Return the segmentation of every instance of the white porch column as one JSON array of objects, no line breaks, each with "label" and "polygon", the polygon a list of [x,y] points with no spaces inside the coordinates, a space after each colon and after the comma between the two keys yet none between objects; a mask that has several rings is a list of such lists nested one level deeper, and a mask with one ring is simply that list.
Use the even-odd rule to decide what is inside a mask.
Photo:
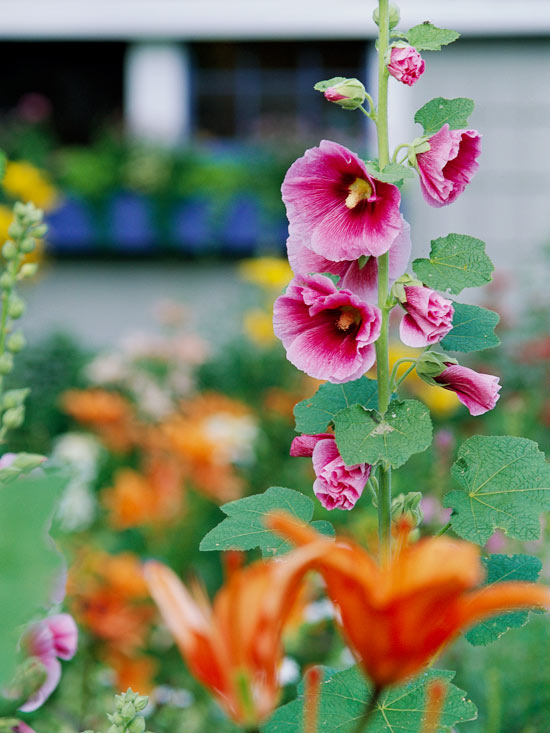
[{"label": "white porch column", "polygon": [[191,122],[190,115],[190,70],[188,50],[183,43],[167,42],[136,42],[129,47],[125,61],[125,89],[124,110],[127,129],[133,137],[168,146],[184,143],[189,139]]}]

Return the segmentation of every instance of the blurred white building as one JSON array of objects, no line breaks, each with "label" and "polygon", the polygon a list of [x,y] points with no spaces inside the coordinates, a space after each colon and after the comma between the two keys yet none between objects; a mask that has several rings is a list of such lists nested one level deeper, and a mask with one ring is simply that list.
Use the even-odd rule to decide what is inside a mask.
[{"label": "blurred white building", "polygon": [[[126,124],[131,134],[169,144],[191,141],[201,125],[212,125],[215,134],[240,135],[257,112],[288,102],[300,113],[300,99],[311,92],[311,80],[324,68],[314,50],[324,44],[347,42],[351,53],[341,56],[348,66],[363,66],[365,79],[372,82],[374,26],[370,18],[376,3],[371,0],[100,0],[2,0],[1,41],[123,41],[123,105]],[[485,135],[480,171],[464,195],[452,206],[437,210],[420,204],[417,187],[410,185],[407,194],[407,215],[412,221],[417,256],[428,252],[430,239],[452,232],[469,233],[487,241],[488,251],[502,273],[522,278],[532,291],[546,292],[550,266],[542,251],[550,239],[550,2],[541,0],[407,0],[403,3],[401,29],[426,20],[461,32],[463,39],[440,53],[425,53],[428,68],[421,81],[410,90],[390,79],[391,141],[395,145],[419,134],[412,121],[415,111],[433,96],[474,98],[477,107],[470,123]],[[260,55],[269,48],[272,70],[274,75],[260,73]],[[230,67],[224,68],[224,59],[231,57]]]}]

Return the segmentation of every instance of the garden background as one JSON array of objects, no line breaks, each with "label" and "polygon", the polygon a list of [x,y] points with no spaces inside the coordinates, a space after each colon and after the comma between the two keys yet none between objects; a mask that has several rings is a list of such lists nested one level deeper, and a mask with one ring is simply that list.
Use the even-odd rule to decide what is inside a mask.
[{"label": "garden background", "polygon": [[[49,232],[32,258],[40,263],[39,273],[21,289],[28,308],[21,322],[29,344],[19,358],[17,382],[32,386],[24,425],[10,434],[7,449],[45,453],[70,466],[73,475],[55,522],[59,540],[71,559],[67,604],[83,628],[80,653],[66,667],[60,688],[40,715],[37,732],[68,733],[98,724],[114,685],[152,694],[155,731],[206,731],[217,714],[169,644],[139,579],[139,561],[158,555],[186,574],[199,573],[211,591],[220,584],[220,558],[197,550],[202,536],[220,520],[219,504],[279,484],[311,493],[310,463],[288,458],[288,448],[294,434],[292,405],[315,392],[317,384],[289,366],[270,326],[270,305],[291,277],[285,260],[286,219],[279,188],[287,167],[305,149],[328,137],[365,152],[366,121],[325,102],[312,88],[316,81],[342,74],[374,83],[373,1],[343,0],[339,3],[235,0],[4,0],[0,39],[0,60],[6,73],[0,88],[0,147],[8,154],[0,228],[5,239],[13,200],[31,201],[45,210]],[[432,449],[412,460],[406,486],[396,486],[396,492],[414,490],[429,466],[436,496],[450,489],[448,473],[458,443],[473,433],[526,435],[550,451],[550,290],[550,177],[547,140],[550,132],[550,8],[544,0],[409,1],[402,10],[403,28],[428,19],[462,34],[414,88],[391,86],[391,120],[407,120],[431,96],[476,98],[471,124],[484,134],[482,169],[453,208],[421,210],[415,185],[404,182],[404,213],[412,225],[414,256],[427,256],[431,238],[464,229],[484,240],[497,271],[482,303],[499,312],[502,348],[470,359],[469,365],[500,375],[505,386],[498,409],[474,422],[452,394],[411,379],[411,390],[434,409],[437,433]],[[464,652],[465,642],[451,651],[457,681],[479,705],[480,720],[462,725],[463,731],[541,731],[550,713],[549,631],[537,616],[527,627],[511,632],[499,646]],[[288,659],[288,697],[298,677],[298,666],[328,654],[337,667],[344,657],[322,608],[312,600],[296,630],[296,654]],[[417,136],[414,126],[394,121],[389,133],[392,144]],[[436,500],[424,502],[425,523],[438,522],[444,511]],[[367,510],[353,517],[365,534],[374,531],[374,517]],[[493,551],[514,552],[514,544],[498,533],[491,538]],[[530,552],[549,560],[543,544],[531,543]],[[504,663],[518,669],[512,677],[502,675]],[[318,509],[318,518],[340,519]]]}]

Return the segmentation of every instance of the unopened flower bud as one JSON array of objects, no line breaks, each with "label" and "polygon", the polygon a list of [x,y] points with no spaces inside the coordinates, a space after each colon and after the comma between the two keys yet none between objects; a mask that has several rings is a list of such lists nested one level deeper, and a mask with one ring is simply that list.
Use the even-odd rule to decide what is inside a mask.
[{"label": "unopened flower bud", "polygon": [[322,92],[327,100],[335,103],[346,109],[352,110],[356,109],[362,105],[365,99],[366,94],[364,85],[358,79],[354,78],[335,77],[328,80],[318,82],[313,88]]},{"label": "unopened flower bud", "polygon": [[120,714],[128,721],[133,720],[136,714],[135,708],[132,702],[127,702],[122,706],[120,710]]},{"label": "unopened flower bud", "polygon": [[0,277],[0,288],[4,290],[9,290],[13,286],[15,282],[14,278],[8,271],[4,271]]},{"label": "unopened flower bud", "polygon": [[4,413],[2,417],[2,422],[5,427],[9,429],[15,429],[21,426],[24,420],[24,413],[25,415],[24,407],[21,406],[16,408],[11,408],[7,410]]},{"label": "unopened flower bud", "polygon": [[6,352],[0,356],[0,375],[6,375],[10,373],[13,368],[13,357],[11,353]]},{"label": "unopened flower bud", "polygon": [[137,711],[141,711],[145,709],[147,707],[148,701],[148,696],[138,695],[135,700],[134,704]]},{"label": "unopened flower bud", "polygon": [[47,224],[43,223],[40,223],[33,228],[32,232],[34,237],[39,238],[43,238],[46,234],[48,229]]},{"label": "unopened flower bud", "polygon": [[17,249],[13,241],[9,240],[4,243],[2,250],[2,254],[6,260],[13,259],[17,254]]},{"label": "unopened flower bud", "polygon": [[16,319],[22,316],[25,310],[25,303],[17,296],[13,296],[10,301],[8,307],[8,314],[12,319]]},{"label": "unopened flower bud", "polygon": [[411,275],[406,273],[395,281],[391,289],[391,295],[397,302],[404,303],[406,302],[406,298],[405,287],[409,287],[411,286],[418,287],[422,286],[422,282]]},{"label": "unopened flower bud", "polygon": [[[398,6],[392,3],[389,7],[389,26],[390,30],[394,28],[399,23],[400,19],[400,11]],[[376,25],[379,26],[379,11],[377,7],[373,13],[373,19]]]},{"label": "unopened flower bud", "polygon": [[25,253],[29,253],[33,251],[35,247],[36,243],[35,239],[32,237],[27,237],[21,242],[20,247],[21,251]]},{"label": "unopened flower bud", "polygon": [[23,278],[29,278],[34,276],[38,270],[38,263],[26,263],[21,266],[20,272],[20,276]]},{"label": "unopened flower bud", "polygon": [[413,527],[417,526],[422,522],[423,516],[420,506],[420,502],[422,498],[422,492],[410,492],[407,494],[400,494],[392,500],[391,513],[392,519],[395,521],[404,517],[409,520]]},{"label": "unopened flower bud", "polygon": [[433,386],[438,386],[434,378],[440,375],[446,368],[448,364],[458,364],[457,360],[441,352],[431,351],[424,351],[418,359],[416,366],[417,375],[425,382]]},{"label": "unopened flower bud", "polygon": [[22,389],[16,389],[7,391],[4,396],[2,403],[5,409],[21,406],[26,398],[30,390],[27,388]]},{"label": "unopened flower bud", "polygon": [[9,225],[8,230],[8,234],[10,238],[16,239],[22,236],[23,232],[23,227],[18,221],[14,221]]},{"label": "unopened flower bud", "polygon": [[145,720],[141,717],[135,719],[127,726],[128,733],[144,733],[146,728]]},{"label": "unopened flower bud", "polygon": [[425,71],[425,62],[420,54],[415,48],[404,42],[395,42],[388,50],[385,60],[390,75],[399,81],[409,86],[414,85]]},{"label": "unopened flower bud", "polygon": [[6,345],[8,350],[13,353],[17,353],[25,347],[26,343],[25,337],[21,331],[17,331],[9,336]]}]

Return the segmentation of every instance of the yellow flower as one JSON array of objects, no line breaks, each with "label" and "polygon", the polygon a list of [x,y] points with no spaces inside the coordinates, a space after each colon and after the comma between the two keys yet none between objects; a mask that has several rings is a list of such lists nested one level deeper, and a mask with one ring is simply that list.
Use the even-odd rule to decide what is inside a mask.
[{"label": "yellow flower", "polygon": [[244,261],[240,267],[241,276],[246,280],[255,284],[267,290],[280,291],[289,283],[293,276],[292,271],[286,259],[277,257],[262,257]]},{"label": "yellow flower", "polygon": [[0,205],[0,247],[8,238],[8,228],[12,221],[13,216],[12,211],[10,208],[4,205]]},{"label": "yellow flower", "polygon": [[10,197],[21,199],[26,202],[32,201],[38,207],[46,211],[51,210],[55,205],[59,194],[47,174],[26,161],[14,161],[7,164],[6,173],[3,182],[3,188]]},{"label": "yellow flower", "polygon": [[250,309],[244,316],[244,328],[246,333],[252,342],[262,346],[271,345],[275,340],[271,314],[261,309]]}]

